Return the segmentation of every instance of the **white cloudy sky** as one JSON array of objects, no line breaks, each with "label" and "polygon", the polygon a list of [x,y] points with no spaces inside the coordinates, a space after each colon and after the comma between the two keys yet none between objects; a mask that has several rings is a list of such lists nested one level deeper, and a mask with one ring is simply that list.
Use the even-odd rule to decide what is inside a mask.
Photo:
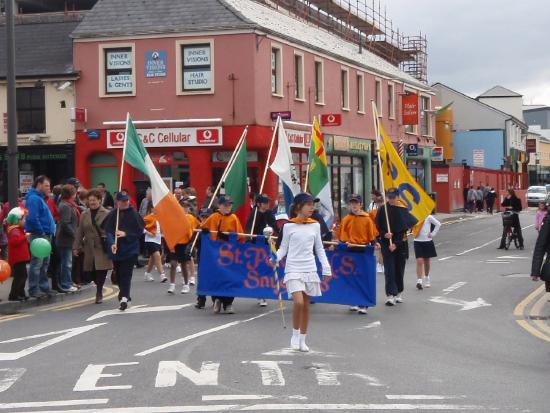
[{"label": "white cloudy sky", "polygon": [[428,74],[430,83],[441,82],[474,97],[495,85],[501,85],[524,95],[524,104],[543,104],[550,105],[550,0],[381,0],[382,8],[386,6],[387,15],[399,29],[407,34],[417,34],[420,30],[428,35],[429,70]]}]

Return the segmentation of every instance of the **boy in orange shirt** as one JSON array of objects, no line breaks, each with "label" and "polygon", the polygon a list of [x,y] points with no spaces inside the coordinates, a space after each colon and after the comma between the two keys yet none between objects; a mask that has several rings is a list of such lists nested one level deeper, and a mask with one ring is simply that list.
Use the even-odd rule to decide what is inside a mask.
[{"label": "boy in orange shirt", "polygon": [[[229,237],[221,232],[240,233],[244,233],[242,226],[237,216],[232,213],[232,209],[233,201],[227,196],[220,196],[218,203],[218,211],[215,212],[202,223],[201,228],[207,232],[212,231],[211,237],[215,240],[227,240]],[[232,305],[235,297],[212,297],[214,301],[214,313],[220,313],[223,304],[224,313],[232,314],[234,313]],[[198,298],[198,305],[202,304],[204,308],[205,297],[200,295]],[[240,241],[245,237],[239,237]]]},{"label": "boy in orange shirt", "polygon": [[[344,218],[336,231],[337,236],[340,241],[350,244],[366,245],[373,244],[377,245],[376,241],[377,231],[373,221],[368,214],[363,209],[363,200],[361,196],[357,194],[352,194],[348,201],[350,213]],[[350,311],[358,311],[359,314],[367,314],[367,307],[350,306]],[[355,250],[359,252],[364,252],[364,248],[358,247],[349,247],[349,250]]]}]

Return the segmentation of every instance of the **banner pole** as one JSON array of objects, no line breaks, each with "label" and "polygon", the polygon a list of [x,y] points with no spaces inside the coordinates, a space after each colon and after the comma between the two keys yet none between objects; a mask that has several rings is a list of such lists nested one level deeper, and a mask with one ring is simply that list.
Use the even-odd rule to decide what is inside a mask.
[{"label": "banner pole", "polygon": [[313,119],[311,135],[308,151],[307,165],[306,174],[303,190],[303,192],[307,192],[307,189],[309,177],[310,161],[310,157],[311,147],[313,143],[313,136],[315,131],[314,129],[315,121],[315,117],[314,115]]},{"label": "banner pole", "polygon": [[[210,209],[226,177],[230,171],[232,167],[237,154],[241,148],[245,138],[246,138],[248,129],[248,124],[244,130],[237,144],[237,145],[230,158],[227,166],[223,173],[221,178],[217,185],[217,186],[209,202],[207,209]],[[191,246],[190,254],[192,254],[196,246],[199,236],[196,236]]]},{"label": "banner pole", "polygon": [[[261,195],[263,192],[265,181],[269,166],[269,164],[273,148],[276,135],[279,127],[280,127],[281,118],[282,117],[278,116],[272,136],[270,146],[267,157],[263,175],[258,195]],[[250,235],[253,235],[253,233],[256,221],[258,209],[255,205],[252,225],[250,231]]]},{"label": "banner pole", "polygon": [[[127,112],[127,115],[125,131],[125,135],[122,154],[122,159],[120,173],[119,181],[118,192],[121,192],[122,188],[122,183],[124,170],[125,158],[125,154],[127,146],[128,124],[129,124],[130,116],[129,112]],[[116,221],[115,230],[115,242],[114,244],[117,248],[118,236],[119,226],[120,210],[117,205]]]},{"label": "banner pole", "polygon": [[[378,122],[378,113],[374,101],[371,101],[372,105],[374,127],[376,139],[376,150],[378,162],[379,176],[381,187],[381,191],[384,201],[385,216],[388,232],[391,233],[391,230],[389,220],[387,204],[384,181],[382,166],[380,154],[380,132]],[[389,239],[390,246],[392,246],[393,242],[392,238]]]}]

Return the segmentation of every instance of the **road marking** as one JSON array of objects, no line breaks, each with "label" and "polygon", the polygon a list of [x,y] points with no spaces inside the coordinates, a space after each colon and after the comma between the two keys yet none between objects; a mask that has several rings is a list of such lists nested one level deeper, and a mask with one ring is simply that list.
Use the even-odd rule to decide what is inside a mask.
[{"label": "road marking", "polygon": [[489,264],[509,264],[512,262],[508,261],[492,260],[487,260],[486,263]]},{"label": "road marking", "polygon": [[9,389],[18,379],[22,377],[26,370],[25,368],[0,368],[0,373],[4,372],[6,373],[0,376],[0,393],[1,393]]},{"label": "road marking", "polygon": [[530,257],[516,256],[501,256],[496,258],[501,259],[523,259],[527,260],[531,259]]},{"label": "road marking", "polygon": [[480,249],[489,245],[501,239],[501,237],[495,239],[485,243],[479,246],[466,250],[456,254],[456,256],[461,256],[473,251]]},{"label": "road marking", "polygon": [[381,321],[375,321],[371,323],[370,323],[365,326],[360,327],[356,328],[355,329],[355,330],[359,330],[368,329],[379,327],[381,326]]},{"label": "road marking", "polygon": [[172,341],[149,349],[136,354],[134,355],[139,357],[148,355],[153,353],[184,342],[203,336],[229,328],[245,323],[258,319],[278,311],[280,310],[275,309],[247,319],[235,321],[228,323],[196,333]]},{"label": "road marking", "polygon": [[458,289],[467,284],[467,282],[458,282],[448,287],[447,288],[442,290],[444,295],[446,295],[457,290]]},{"label": "road marking", "polygon": [[520,302],[515,308],[513,314],[515,316],[520,316],[524,315],[524,312],[527,305],[532,301],[540,294],[544,292],[545,288],[544,284],[542,285],[536,289]]},{"label": "road marking", "polygon": [[516,320],[517,323],[523,328],[530,333],[536,337],[548,342],[550,342],[550,336],[548,336],[529,324],[526,320]]},{"label": "road marking", "polygon": [[492,305],[486,302],[481,298],[478,298],[474,301],[467,301],[453,298],[445,297],[441,297],[430,297],[429,301],[437,303],[453,305],[463,307],[458,311],[465,311],[483,307],[491,306]]},{"label": "road marking", "polygon": [[45,341],[36,345],[26,348],[17,352],[0,352],[0,361],[10,361],[17,360],[21,358],[58,343],[106,324],[107,323],[99,323],[80,327],[63,330],[40,334],[2,341],[0,343],[1,344],[13,343],[36,338],[46,337],[59,334],[59,336]]},{"label": "road marking", "polygon": [[267,361],[263,360],[261,361],[242,361],[243,364],[254,364],[258,366],[260,370],[262,385],[269,386],[285,386],[286,382],[283,375],[282,371],[279,365],[290,365],[294,362],[290,361]]},{"label": "road marking", "polygon": [[0,317],[0,323],[5,322],[16,320],[33,316],[33,314],[14,314],[16,315],[12,315]]},{"label": "road marking", "polygon": [[245,400],[255,400],[272,399],[275,397],[271,395],[239,395],[234,394],[230,395],[202,395],[202,401],[224,401]]},{"label": "road marking", "polygon": [[232,405],[228,404],[220,405],[211,405],[199,406],[195,405],[181,406],[170,406],[154,407],[148,406],[113,408],[103,408],[76,410],[48,410],[19,413],[181,413],[204,412],[237,411],[300,411],[304,410],[309,411],[315,410],[320,411],[332,411],[336,410],[347,411],[365,411],[376,410],[380,411],[393,410],[457,410],[461,411],[474,410],[488,410],[488,407],[476,405],[442,404],[394,404],[390,403],[386,404],[382,403],[376,404],[346,404],[340,403],[326,404],[274,404]]},{"label": "road marking", "polygon": [[446,257],[438,259],[438,261],[443,261],[453,258],[453,256],[448,256],[450,257]]},{"label": "road marking", "polygon": [[180,361],[161,361],[159,364],[155,384],[155,388],[172,387],[176,385],[178,375],[185,377],[197,386],[218,386],[218,375],[220,363],[208,361],[203,362],[199,371],[198,372],[190,368]]},{"label": "road marking", "polygon": [[386,398],[390,400],[439,400],[454,399],[458,399],[465,398],[465,396],[453,396],[431,395],[386,395]]},{"label": "road marking", "polygon": [[269,356],[313,356],[320,357],[335,358],[339,358],[343,356],[341,356],[335,353],[315,351],[313,349],[306,353],[294,350],[290,348],[282,348],[284,349],[270,351],[262,354]]},{"label": "road marking", "polygon": [[338,379],[339,372],[336,372],[331,369],[329,364],[321,363],[313,363],[313,365],[311,368],[314,372],[318,385],[323,386],[338,386],[341,384]]},{"label": "road marking", "polygon": [[[80,307],[92,302],[95,301],[95,296],[89,298],[83,299],[76,301],[72,301],[59,304],[60,303],[45,306],[37,311],[43,312],[50,311],[63,311],[67,309]],[[108,300],[112,298],[118,294],[118,288],[114,287],[113,288],[105,287],[104,301]]]},{"label": "road marking", "polygon": [[85,399],[81,400],[64,400],[56,401],[34,402],[8,403],[0,403],[0,409],[12,409],[29,408],[52,407],[74,406],[87,405],[92,405],[107,404],[109,401],[109,399]]},{"label": "road marking", "polygon": [[101,318],[114,315],[120,316],[123,315],[142,313],[157,312],[171,311],[180,310],[184,308],[189,307],[195,305],[192,303],[187,303],[189,304],[166,306],[162,306],[148,307],[145,305],[140,305],[131,307],[125,311],[121,311],[117,309],[100,311],[100,312],[88,318],[86,321],[92,321]]}]

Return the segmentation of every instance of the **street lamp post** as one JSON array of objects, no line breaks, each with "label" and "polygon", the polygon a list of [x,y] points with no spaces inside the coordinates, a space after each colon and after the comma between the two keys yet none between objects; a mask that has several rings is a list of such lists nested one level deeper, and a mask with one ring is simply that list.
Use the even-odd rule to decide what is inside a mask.
[{"label": "street lamp post", "polygon": [[6,38],[7,68],[8,104],[8,198],[11,208],[17,207],[18,190],[19,184],[19,168],[17,156],[17,108],[15,98],[15,41],[14,18],[14,0],[5,0],[6,10]]}]

